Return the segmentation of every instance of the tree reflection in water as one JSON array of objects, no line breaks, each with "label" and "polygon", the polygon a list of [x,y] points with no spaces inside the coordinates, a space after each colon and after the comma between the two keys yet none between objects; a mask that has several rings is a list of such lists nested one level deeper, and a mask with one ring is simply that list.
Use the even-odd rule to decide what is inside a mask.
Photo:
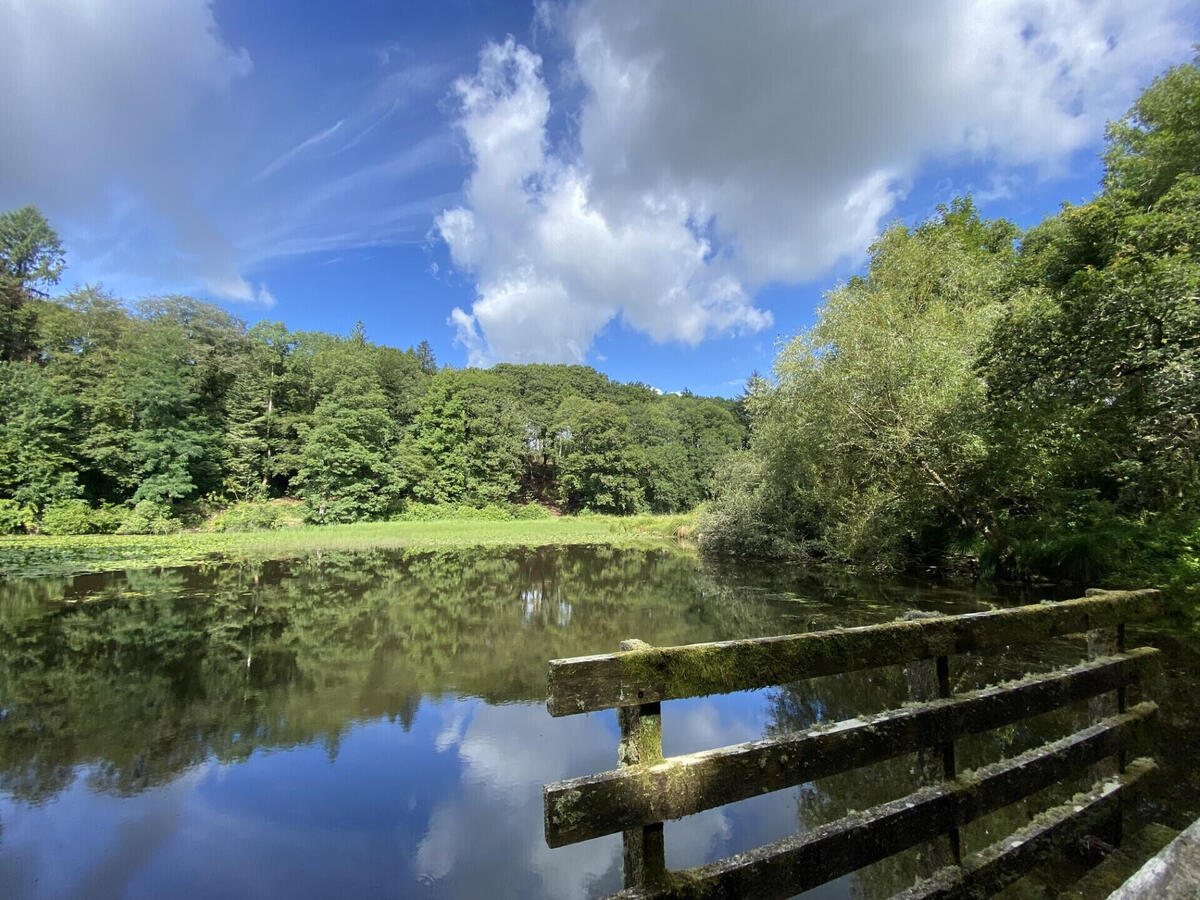
[{"label": "tree reflection in water", "polygon": [[[551,719],[543,707],[547,659],[609,651],[630,636],[661,645],[810,630],[891,619],[912,607],[952,613],[981,608],[980,595],[910,584],[817,579],[778,567],[717,567],[677,551],[565,548],[454,552],[322,554],[286,561],[0,583],[0,895],[147,894],[204,895],[376,893],[393,896],[589,896],[619,887],[619,839],[611,837],[551,852],[541,836],[541,784],[614,766],[617,728],[612,713]],[[691,752],[881,708],[906,700],[903,672],[879,669],[762,692],[666,704],[663,711],[667,753]],[[901,794],[912,784],[911,758],[669,823],[668,862],[676,868],[708,861]],[[917,862],[896,859],[830,888],[870,896],[912,880]],[[995,661],[967,661],[959,673],[967,681],[995,674]],[[1043,731],[1021,727],[1000,738],[1014,752]]]}]

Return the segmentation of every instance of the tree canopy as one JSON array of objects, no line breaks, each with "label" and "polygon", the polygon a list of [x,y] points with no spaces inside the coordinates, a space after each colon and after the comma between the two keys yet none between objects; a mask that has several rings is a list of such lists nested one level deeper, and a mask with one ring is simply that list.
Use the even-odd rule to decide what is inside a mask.
[{"label": "tree canopy", "polygon": [[893,225],[873,245],[867,272],[830,292],[815,327],[789,341],[776,360],[773,380],[755,382],[747,404],[752,420],[751,450],[728,463],[701,532],[705,546],[728,551],[801,553],[869,566],[894,567],[964,558],[998,573],[1091,579],[1142,565],[1154,570],[1198,560],[1200,411],[1200,68],[1191,63],[1170,70],[1148,87],[1127,116],[1108,127],[1103,190],[1086,205],[1068,206],[1022,236],[1011,223],[981,218],[969,198],[960,199],[917,228]]},{"label": "tree canopy", "polygon": [[[92,287],[49,299],[21,288],[21,348],[0,361],[0,500],[5,528],[38,527],[49,507],[68,502],[71,516],[84,522],[93,510],[92,530],[132,529],[149,520],[158,527],[194,504],[297,497],[311,522],[343,522],[392,515],[414,502],[480,506],[535,502],[570,510],[682,512],[707,499],[712,472],[721,456],[743,444],[747,432],[734,400],[660,394],[642,384],[618,384],[588,366],[500,365],[488,370],[439,368],[427,343],[403,350],[370,342],[361,324],[346,336],[290,330],[280,322],[262,322],[250,327],[218,307],[186,297],[157,297],[130,304]],[[28,281],[56,276],[61,259],[56,240],[42,236],[43,251],[9,267]],[[20,212],[11,220],[45,222],[35,213]],[[141,503],[141,518],[121,517]]]}]

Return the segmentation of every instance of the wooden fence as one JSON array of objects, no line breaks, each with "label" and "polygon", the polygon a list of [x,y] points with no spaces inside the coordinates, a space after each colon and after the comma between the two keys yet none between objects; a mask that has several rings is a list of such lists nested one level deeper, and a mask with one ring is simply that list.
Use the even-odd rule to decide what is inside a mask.
[{"label": "wooden fence", "polygon": [[[807,634],[661,648],[638,641],[623,641],[619,653],[550,661],[548,709],[554,717],[616,707],[621,731],[616,770],[547,785],[543,790],[547,844],[556,847],[622,831],[625,887],[619,897],[789,897],[926,841],[947,835],[954,860],[902,895],[908,897],[986,896],[1009,884],[1057,850],[1105,823],[1119,827],[1122,805],[1156,768],[1152,758],[1129,759],[1133,751],[1144,747],[1158,708],[1148,701],[1126,708],[1126,686],[1144,681],[1159,665],[1157,649],[1125,649],[1125,623],[1152,620],[1158,613],[1157,591],[1091,592],[1085,598],[965,615],[926,618]],[[936,670],[936,699],[781,736],[663,759],[660,710],[662,701],[788,684],[812,677],[924,660]],[[771,791],[787,788],[925,748],[940,750],[940,778],[911,794],[776,842],[693,869],[669,872],[664,861],[663,822]],[[1075,633],[1088,633],[1089,658],[1076,665],[961,694],[951,690],[951,656],[1030,643]],[[955,740],[1092,698],[1091,726],[1059,740],[968,773],[956,771]],[[959,827],[1077,774],[1108,758],[1115,760],[1086,793],[1043,813],[1006,839],[963,858]],[[1108,708],[1093,699],[1116,695]]]}]

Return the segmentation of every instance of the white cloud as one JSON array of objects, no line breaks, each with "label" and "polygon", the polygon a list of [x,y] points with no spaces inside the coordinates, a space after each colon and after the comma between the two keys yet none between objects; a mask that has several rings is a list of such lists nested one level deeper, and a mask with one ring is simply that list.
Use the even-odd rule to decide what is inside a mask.
[{"label": "white cloud", "polygon": [[254,180],[261,180],[268,177],[278,171],[311,148],[327,140],[338,132],[344,124],[344,120],[338,120],[335,124],[307,138],[274,159],[257,174]]},{"label": "white cloud", "polygon": [[0,210],[35,203],[59,230],[68,249],[71,280],[99,280],[124,293],[206,292],[226,300],[272,305],[271,290],[249,275],[254,267],[282,256],[423,241],[434,213],[446,205],[445,190],[429,191],[428,170],[455,163],[451,136],[413,128],[412,100],[436,96],[445,82],[443,64],[422,63],[396,44],[373,67],[362,46],[339,48],[347,75],[334,79],[296,70],[270,53],[256,70],[247,51],[223,35],[210,0],[0,0],[0,32],[5,38],[0,73]]},{"label": "white cloud", "polygon": [[85,0],[8,0],[0,4],[0,32],[6,35],[5,53],[0,54],[0,116],[5,137],[0,142],[0,200],[6,207],[30,202],[83,218],[99,218],[114,189],[141,197],[154,196],[154,211],[176,235],[180,253],[188,255],[200,278],[214,290],[229,285],[232,298],[254,299],[265,294],[251,290],[239,276],[234,248],[202,216],[191,193],[183,186],[174,143],[202,104],[223,94],[253,70],[247,51],[231,47],[222,39],[207,0],[180,0],[167,4],[152,0],[121,0],[102,4]]},{"label": "white cloud", "polygon": [[617,315],[659,340],[677,339],[694,344],[712,332],[762,328],[771,319],[750,304],[740,284],[709,258],[710,244],[690,230],[685,208],[653,196],[618,219],[605,216],[591,203],[589,178],[584,171],[547,151],[546,124],[550,111],[549,92],[540,72],[541,59],[510,39],[504,45],[488,44],[481,55],[478,73],[455,84],[462,107],[461,124],[475,163],[465,190],[467,206],[444,211],[436,220],[437,231],[449,246],[453,263],[476,276],[479,296],[470,313],[455,309],[451,320],[474,365],[504,359],[519,361],[582,361],[596,333]]},{"label": "white cloud", "polygon": [[537,19],[564,37],[580,107],[552,111],[576,122],[578,131],[553,149],[546,135],[552,100],[536,55],[512,41],[485,46],[476,75],[457,81],[461,125],[474,161],[462,207],[445,211],[435,223],[457,266],[474,276],[478,296],[469,313],[457,310],[452,320],[473,361],[581,360],[598,332],[615,317],[656,339],[695,343],[712,334],[763,329],[771,318],[751,300],[762,284],[811,280],[840,260],[859,257],[915,177],[930,163],[981,165],[1001,175],[1013,166],[1034,166],[1044,178],[1061,172],[1073,153],[1097,143],[1106,119],[1121,114],[1151,76],[1190,52],[1184,4],[1163,0],[930,0],[917,4],[854,0],[833,4],[751,4],[587,0],[564,8],[540,6]]}]

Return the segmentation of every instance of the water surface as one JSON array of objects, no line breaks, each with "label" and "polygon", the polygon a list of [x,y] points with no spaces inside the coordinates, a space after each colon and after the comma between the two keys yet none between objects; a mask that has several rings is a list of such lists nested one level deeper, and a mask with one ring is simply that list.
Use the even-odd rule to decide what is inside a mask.
[{"label": "water surface", "polygon": [[[913,608],[958,614],[1008,602],[995,595],[915,583],[824,580],[779,566],[714,568],[686,552],[577,547],[436,553],[384,552],[321,554],[279,562],[0,582],[0,897],[324,897],[590,897],[620,889],[620,840],[614,836],[550,851],[542,835],[541,785],[614,767],[618,728],[613,711],[552,720],[544,709],[546,660],[611,650],[631,637],[662,645],[811,630],[889,620]],[[715,747],[895,705],[913,697],[913,672],[895,667],[826,678],[779,689],[663,704],[664,742],[667,754]],[[909,757],[711,811],[666,825],[667,861],[672,868],[701,864],[901,795],[919,784],[922,761]],[[1061,642],[1032,656],[1015,651],[955,662],[958,688],[1078,658],[1079,647]],[[874,897],[904,887],[931,863],[914,852],[840,880],[815,895]],[[1062,732],[1086,712],[1077,711],[1008,728],[963,745],[964,758],[1016,752]],[[1169,697],[1195,689],[1194,656],[1174,645]],[[1173,741],[1200,739],[1185,701],[1165,704]],[[1022,809],[977,826],[967,839],[980,846],[1029,813]],[[1197,791],[1189,771],[1162,815],[1184,817]]]}]

